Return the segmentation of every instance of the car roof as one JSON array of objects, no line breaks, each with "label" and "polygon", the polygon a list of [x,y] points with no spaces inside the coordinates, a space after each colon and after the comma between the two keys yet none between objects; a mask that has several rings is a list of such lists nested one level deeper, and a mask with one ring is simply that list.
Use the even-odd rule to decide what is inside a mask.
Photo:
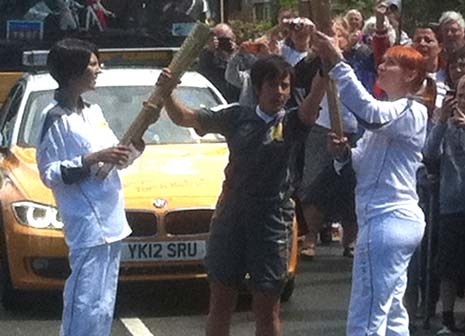
[{"label": "car roof", "polygon": [[[102,73],[97,77],[97,86],[153,86],[161,72],[161,69],[147,68],[112,68],[110,69],[102,69]],[[55,89],[57,88],[57,84],[48,73],[29,73],[24,76],[31,91],[39,91]],[[212,84],[204,77],[197,72],[189,71],[184,74],[180,85],[183,86],[205,88],[212,88]]]}]

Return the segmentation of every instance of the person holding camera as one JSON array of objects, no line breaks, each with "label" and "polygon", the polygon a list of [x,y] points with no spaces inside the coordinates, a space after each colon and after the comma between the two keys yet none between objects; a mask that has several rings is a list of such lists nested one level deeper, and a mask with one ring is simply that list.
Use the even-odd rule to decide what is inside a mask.
[{"label": "person holding camera", "polygon": [[300,61],[307,56],[309,50],[311,46],[311,37],[314,30],[315,26],[313,22],[307,18],[303,17],[299,17],[291,19],[285,19],[284,23],[288,24],[290,28],[290,45],[284,44],[281,49],[281,54],[284,59],[290,64],[294,66]]},{"label": "person holding camera", "polygon": [[267,55],[271,54],[270,47],[270,42],[266,37],[262,37],[253,41],[244,41],[239,47],[239,51],[228,63],[225,73],[225,80],[241,90],[239,100],[239,104],[243,106],[255,106],[257,103],[257,98],[251,82],[250,72],[251,68],[256,61],[258,59]]},{"label": "person holding camera", "polygon": [[[465,80],[463,74],[458,81],[456,91],[450,90],[444,99],[442,107],[439,112],[439,118],[429,134],[424,150],[425,159],[429,161],[438,160],[440,165],[439,176],[440,185],[439,194],[439,234],[437,268],[437,273],[441,280],[440,289],[440,295],[442,303],[442,327],[436,335],[448,335],[460,330],[456,325],[454,315],[454,306],[458,290],[465,282],[465,224],[465,203],[462,198],[465,190]],[[465,68],[464,66],[453,62],[449,66],[449,71],[453,68]]]},{"label": "person holding camera", "polygon": [[264,36],[269,40],[269,45],[271,53],[280,54],[281,49],[284,44],[290,44],[290,28],[287,22],[292,19],[296,17],[296,13],[290,8],[282,7],[278,12],[277,20],[278,24],[267,31]]},{"label": "person holding camera", "polygon": [[213,29],[213,37],[210,44],[199,56],[198,71],[214,84],[223,95],[229,103],[237,102],[241,90],[225,80],[225,72],[228,63],[236,53],[237,46],[235,40],[235,35],[231,27],[224,23],[219,23]]},{"label": "person holding camera", "polygon": [[[332,165],[333,157],[326,147],[327,135],[331,127],[327,97],[323,94],[319,96],[320,88],[326,86],[322,82],[322,78],[318,73],[322,67],[321,60],[314,52],[295,65],[296,79],[289,105],[296,106],[305,110],[317,110],[319,115],[307,138],[302,155],[302,162],[301,181],[295,195],[301,207],[304,226],[305,236],[301,246],[300,253],[302,260],[313,260],[316,254],[316,247],[319,234],[324,226],[336,222],[340,222],[343,228],[342,243],[344,256],[353,258],[353,253],[357,230],[354,200],[354,180],[353,173],[348,168],[343,176],[336,174]],[[343,131],[353,146],[360,134],[356,118],[350,113],[342,113]],[[339,49],[348,49],[348,34],[338,20],[334,20],[332,27]],[[366,82],[360,75],[359,67],[351,63],[353,57],[347,57],[346,61],[353,67],[356,74],[362,82]],[[342,104],[341,109],[346,109]]]}]

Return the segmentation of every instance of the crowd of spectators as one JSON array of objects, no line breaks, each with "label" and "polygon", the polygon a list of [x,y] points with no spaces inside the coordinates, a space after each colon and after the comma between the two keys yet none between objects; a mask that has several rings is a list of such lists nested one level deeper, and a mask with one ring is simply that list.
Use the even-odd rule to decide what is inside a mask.
[{"label": "crowd of spectators", "polygon": [[[427,224],[432,227],[410,262],[407,290],[404,300],[412,322],[420,306],[425,314],[434,314],[437,301],[442,300],[442,326],[437,335],[447,335],[463,330],[465,326],[455,322],[454,313],[455,298],[462,293],[465,283],[465,205],[463,198],[465,191],[465,96],[465,21],[460,13],[449,11],[442,13],[436,24],[420,25],[409,36],[401,27],[401,1],[377,1],[372,17],[364,18],[358,9],[350,9],[342,16],[333,18],[333,40],[365,89],[378,99],[387,99],[385,92],[377,85],[378,67],[385,62],[386,51],[396,44],[412,47],[423,56],[427,77],[419,92],[409,97],[426,105],[428,112],[428,128],[423,163],[417,173],[417,191]],[[294,183],[294,198],[303,235],[300,246],[301,260],[312,260],[315,256],[320,229],[329,223],[337,222],[342,224],[343,231],[342,242],[344,256],[353,258],[357,232],[357,218],[355,210],[354,190],[357,176],[349,166],[338,173],[334,167],[334,156],[326,144],[331,129],[330,114],[325,89],[326,85],[325,66],[313,47],[316,27],[310,19],[297,16],[292,10],[283,9],[279,12],[278,24],[262,36],[254,40],[237,43],[231,27],[223,23],[214,27],[214,39],[200,58],[199,71],[211,80],[231,103],[239,101],[242,106],[255,106],[257,102],[256,93],[251,83],[250,70],[256,61],[271,54],[277,54],[294,67],[295,77],[287,108],[308,109],[318,116],[299,152],[296,165],[298,173]],[[343,129],[351,148],[356,146],[363,133],[363,129],[354,114],[345,112],[346,106],[341,104]],[[425,258],[433,261],[433,272],[427,276],[432,281],[429,294],[425,288]],[[431,182],[436,177],[440,184],[438,197],[431,197]],[[431,215],[431,199],[439,199],[439,213],[437,217]],[[423,303],[428,294],[432,303],[426,308]],[[411,333],[416,329],[411,322]],[[425,244],[429,238],[433,244]]]}]

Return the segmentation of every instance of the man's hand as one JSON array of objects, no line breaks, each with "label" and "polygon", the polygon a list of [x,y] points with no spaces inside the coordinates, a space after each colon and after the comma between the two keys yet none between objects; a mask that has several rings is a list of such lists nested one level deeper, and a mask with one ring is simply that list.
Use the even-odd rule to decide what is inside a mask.
[{"label": "man's hand", "polygon": [[458,128],[460,128],[465,129],[465,113],[460,110],[457,106],[454,110],[453,116],[451,118],[452,124]]},{"label": "man's hand", "polygon": [[376,29],[378,30],[382,30],[386,28],[385,25],[386,17],[388,10],[388,5],[385,0],[378,0],[374,8],[374,14],[376,18]]},{"label": "man's hand", "polygon": [[388,8],[389,5],[388,5],[387,1],[383,0],[377,0],[374,7],[374,11],[375,15],[381,15],[383,16],[387,14]]},{"label": "man's hand", "polygon": [[439,117],[439,122],[443,123],[447,122],[450,117],[454,114],[454,110],[457,109],[457,101],[455,97],[451,95],[446,95],[446,96],[443,101],[442,106],[440,110]]},{"label": "man's hand", "polygon": [[347,137],[343,136],[344,137],[339,137],[336,133],[332,132],[328,132],[328,139],[327,143],[328,149],[332,154],[335,159],[342,162],[347,160],[348,158],[349,160],[350,149]]},{"label": "man's hand", "polygon": [[163,68],[161,73],[158,79],[156,84],[161,90],[162,97],[165,98],[169,97],[176,86],[181,82],[174,78],[173,77],[171,71],[169,68]]}]

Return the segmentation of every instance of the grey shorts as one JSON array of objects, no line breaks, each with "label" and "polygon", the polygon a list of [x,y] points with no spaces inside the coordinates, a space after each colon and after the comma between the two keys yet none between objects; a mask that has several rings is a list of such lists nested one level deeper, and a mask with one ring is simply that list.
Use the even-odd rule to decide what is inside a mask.
[{"label": "grey shorts", "polygon": [[287,279],[288,271],[288,263],[292,242],[292,225],[294,214],[293,202],[289,201],[284,205],[278,206],[274,203],[270,204],[249,204],[245,206],[243,200],[239,205],[231,198],[227,201],[220,197],[213,218],[208,242],[207,255],[205,261],[208,273],[209,280],[218,281],[228,286],[237,287],[242,283],[247,275],[247,284],[257,290],[267,290],[279,293],[282,289]]}]

